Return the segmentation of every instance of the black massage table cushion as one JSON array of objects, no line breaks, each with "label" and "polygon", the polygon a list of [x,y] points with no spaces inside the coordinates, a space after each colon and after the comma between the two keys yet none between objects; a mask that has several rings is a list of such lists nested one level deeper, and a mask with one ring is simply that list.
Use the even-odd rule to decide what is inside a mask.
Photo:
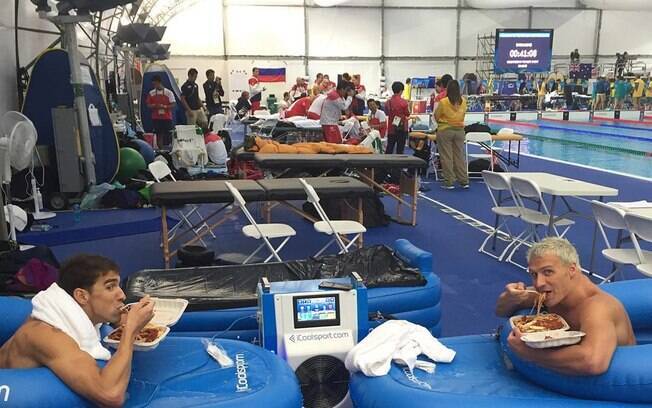
[{"label": "black massage table cushion", "polygon": [[387,154],[346,154],[344,158],[346,161],[349,168],[417,168],[426,167],[427,163],[423,160],[411,155]]},{"label": "black massage table cushion", "polygon": [[[347,198],[369,196],[374,196],[373,189],[368,185],[357,179],[350,177],[310,177],[304,179],[309,184],[313,186],[320,198]],[[307,200],[307,195],[302,185],[298,179],[294,178],[280,178],[278,179],[268,179],[258,180],[258,183],[266,190],[268,199],[272,201],[291,200]]]},{"label": "black massage table cushion", "polygon": [[[214,203],[228,203],[233,201],[233,198],[226,186],[224,181],[220,180],[199,180],[195,181],[165,182],[152,184],[151,195],[151,200],[153,204],[161,206],[177,206],[187,204]],[[266,197],[266,192],[259,184],[252,180],[230,180],[234,187],[240,191],[245,201],[265,201]]]},{"label": "black massage table cushion", "polygon": [[304,168],[318,168],[343,169],[347,167],[346,162],[342,155],[328,154],[287,154],[265,153],[256,153],[253,158],[262,168],[271,169]]}]

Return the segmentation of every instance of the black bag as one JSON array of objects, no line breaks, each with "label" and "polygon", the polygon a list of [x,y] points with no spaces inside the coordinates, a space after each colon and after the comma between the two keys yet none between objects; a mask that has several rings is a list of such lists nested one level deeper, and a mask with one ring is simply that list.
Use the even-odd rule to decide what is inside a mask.
[{"label": "black bag", "polygon": [[491,133],[491,129],[488,125],[481,123],[477,122],[472,124],[465,126],[464,131],[465,129],[465,133],[476,132],[484,132]]},{"label": "black bag", "polygon": [[112,190],[106,193],[102,198],[102,203],[104,207],[113,208],[115,207],[123,209],[138,208],[142,207],[143,200],[140,194],[136,191],[126,189],[121,190]]},{"label": "black bag", "polygon": [[[470,161],[468,165],[468,171],[474,173],[479,173],[485,170],[491,170],[491,162],[487,159],[475,159],[477,160]],[[493,169],[494,172],[504,172],[504,169],[496,162]]]},{"label": "black bag", "polygon": [[220,130],[219,132],[218,130],[218,135],[223,141],[224,142],[227,153],[229,155],[232,149],[232,140],[228,131],[226,130]]}]

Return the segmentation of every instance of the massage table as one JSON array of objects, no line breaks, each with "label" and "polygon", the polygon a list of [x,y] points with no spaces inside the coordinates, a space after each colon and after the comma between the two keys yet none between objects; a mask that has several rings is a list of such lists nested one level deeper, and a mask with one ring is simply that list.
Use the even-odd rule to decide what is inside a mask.
[{"label": "massage table", "polygon": [[[165,182],[153,184],[151,190],[151,204],[161,207],[162,244],[165,267],[169,268],[171,259],[177,255],[177,250],[171,250],[171,244],[206,222],[209,227],[203,229],[194,237],[182,243],[181,245],[192,245],[210,231],[227,221],[232,213],[238,210],[235,207],[219,218],[217,217],[232,204],[233,198],[226,186],[224,180],[198,180],[192,181]],[[265,203],[262,210],[268,223],[271,218],[272,207],[267,203],[271,201],[283,204],[293,212],[313,222],[317,220],[288,201],[293,200],[306,200],[306,194],[299,180],[294,178],[270,180],[229,180],[247,202],[260,202]],[[348,177],[320,177],[304,179],[314,187],[321,199],[344,198],[357,198],[357,214],[359,223],[363,222],[362,198],[374,195],[373,189],[368,185],[354,178]],[[172,237],[168,237],[167,210],[171,207],[177,207],[189,204],[208,204],[210,203],[223,204],[192,227]],[[360,238],[359,247],[363,244]]]},{"label": "massage table", "polygon": [[[500,134],[492,135],[492,140],[495,142],[508,142],[508,148],[501,151],[494,148],[493,151],[496,156],[506,167],[513,166],[518,169],[520,165],[520,143],[525,138],[521,135],[513,133],[504,133]],[[423,132],[415,131],[409,133],[409,138],[416,139],[427,140],[432,142],[436,142],[437,136],[435,132]],[[512,154],[512,142],[518,143],[515,156],[514,158]],[[487,144],[481,141],[480,146],[489,150],[490,146]]]},{"label": "massage table", "polygon": [[[419,180],[418,169],[427,167],[427,163],[423,160],[410,155],[386,154],[280,154],[254,153],[254,160],[258,166],[266,172],[268,176],[281,177],[290,170],[305,169],[323,169],[322,176],[326,175],[333,170],[349,170],[367,184],[383,192],[397,201],[397,219],[401,220],[401,205],[407,205],[411,210],[411,217],[408,222],[412,225],[416,225],[417,204]],[[401,172],[400,181],[400,191],[399,195],[393,193],[383,186],[375,181],[375,169],[408,169],[409,173]],[[406,194],[411,197],[411,202],[406,201],[401,195]]]}]

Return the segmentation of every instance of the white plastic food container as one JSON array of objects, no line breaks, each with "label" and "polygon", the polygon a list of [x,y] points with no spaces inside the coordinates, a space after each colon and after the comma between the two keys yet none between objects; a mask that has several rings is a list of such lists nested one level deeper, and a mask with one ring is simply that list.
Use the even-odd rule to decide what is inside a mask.
[{"label": "white plastic food container", "polygon": [[529,333],[522,336],[521,339],[529,347],[538,349],[564,346],[576,344],[580,342],[585,333],[580,331],[561,331],[556,331]]},{"label": "white plastic food container", "polygon": [[[162,340],[166,337],[170,330],[170,327],[177,323],[188,305],[188,301],[184,299],[170,299],[152,298],[151,300],[155,302],[154,309],[154,318],[147,324],[157,326],[165,326],[165,330],[158,338],[151,342],[134,342],[134,350],[139,351],[147,351],[155,349]],[[109,338],[110,335],[119,329],[115,329],[108,335],[104,337],[103,341],[110,347],[117,348],[120,342]]]}]

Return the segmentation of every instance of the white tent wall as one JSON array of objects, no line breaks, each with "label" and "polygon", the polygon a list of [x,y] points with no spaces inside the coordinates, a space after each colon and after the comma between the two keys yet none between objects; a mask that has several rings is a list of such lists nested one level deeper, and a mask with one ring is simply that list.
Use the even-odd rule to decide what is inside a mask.
[{"label": "white tent wall", "polygon": [[223,19],[223,8],[220,0],[216,0],[200,2],[191,8],[184,10],[175,16],[167,25],[167,28],[161,43],[171,43],[170,52],[175,55],[204,55],[209,56],[220,55],[224,55],[224,37],[221,23]]},{"label": "white tent wall", "polygon": [[[14,1],[0,1],[0,44],[3,44],[0,48],[0,114],[8,110],[15,110],[20,108],[17,101],[15,38]],[[19,30],[18,35],[20,47],[20,62],[23,67],[37,56],[51,43],[57,39],[56,35]],[[19,3],[18,15],[20,27],[57,32],[56,26],[39,18],[32,3],[27,1],[23,1]]]},{"label": "white tent wall", "polygon": [[652,54],[652,26],[649,21],[652,17],[652,12],[648,11],[643,12],[639,11],[603,11],[602,20],[602,28],[600,42],[600,55],[609,55],[626,51],[630,54]]},{"label": "white tent wall", "polygon": [[532,23],[533,28],[554,28],[553,45],[553,55],[569,55],[576,47],[581,55],[589,55],[594,53],[596,26],[598,16],[598,12],[594,10],[586,10],[582,11],[574,10],[533,10]]},{"label": "white tent wall", "polygon": [[384,23],[385,55],[390,57],[397,56],[415,56],[419,57],[430,56],[454,56],[456,52],[456,32],[457,10],[416,10],[388,9],[385,13]]},{"label": "white tent wall", "polygon": [[309,32],[309,55],[320,57],[379,57],[381,53],[381,43],[380,39],[381,25],[381,9],[347,8],[310,8],[307,12]]},{"label": "white tent wall", "polygon": [[[286,68],[286,83],[277,82],[269,83],[260,84],[267,89],[262,93],[262,105],[266,105],[266,100],[270,94],[274,94],[277,100],[281,100],[284,92],[289,91],[292,86],[296,81],[296,77],[305,77],[305,69],[302,60],[252,59],[230,59],[226,61],[227,71],[222,78],[228,78],[231,71],[246,71],[249,77],[252,67],[265,68]],[[227,81],[225,92],[230,96],[230,86]]]},{"label": "white tent wall", "polygon": [[528,11],[520,9],[507,11],[501,10],[462,10],[461,15],[460,38],[460,56],[476,56],[477,46],[477,36],[482,35],[495,34],[496,28],[519,28],[528,27]]}]

